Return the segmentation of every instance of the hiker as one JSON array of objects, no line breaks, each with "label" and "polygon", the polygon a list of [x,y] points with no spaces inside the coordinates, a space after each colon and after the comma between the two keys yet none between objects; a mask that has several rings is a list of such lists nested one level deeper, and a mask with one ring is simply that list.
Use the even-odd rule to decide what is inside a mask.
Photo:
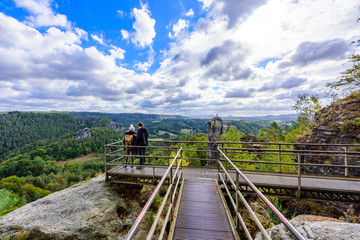
[{"label": "hiker", "polygon": [[[125,147],[126,153],[125,162],[127,166],[128,162],[128,158],[131,157],[132,163],[131,161],[131,165],[135,164],[134,163],[134,156],[130,156],[136,154],[136,148],[133,146],[136,146],[136,138],[135,127],[131,124],[128,131],[126,131],[122,140],[123,143]],[[125,167],[127,167],[126,165]],[[130,166],[132,167],[134,166]]]},{"label": "hiker", "polygon": [[[138,125],[137,137],[136,138],[137,140],[136,145],[141,147],[138,147],[138,151],[139,155],[144,156],[147,148],[143,147],[148,145],[148,131],[146,127],[144,126],[142,122],[139,122]],[[145,165],[145,157],[140,157],[140,165]]]}]

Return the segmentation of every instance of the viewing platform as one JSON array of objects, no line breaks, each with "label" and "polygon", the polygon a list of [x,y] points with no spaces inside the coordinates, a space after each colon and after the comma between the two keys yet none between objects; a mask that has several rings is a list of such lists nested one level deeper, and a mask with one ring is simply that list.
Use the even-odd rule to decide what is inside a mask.
[{"label": "viewing platform", "polygon": [[[157,215],[146,239],[152,239],[155,233],[161,239],[165,237],[169,239],[237,239],[243,235],[251,236],[239,211],[240,208],[246,208],[255,220],[257,226],[266,239],[270,239],[243,195],[250,194],[260,197],[279,218],[297,239],[304,239],[291,225],[264,195],[286,198],[320,200],[349,203],[360,203],[360,184],[359,167],[360,152],[355,151],[360,145],[350,145],[320,144],[311,145],[305,144],[294,149],[293,144],[271,143],[240,143],[216,142],[217,150],[208,150],[203,147],[196,149],[191,148],[193,144],[201,145],[214,144],[213,142],[188,142],[174,141],[162,142],[156,141],[147,147],[146,165],[125,165],[124,161],[126,157],[123,146],[119,143],[115,143],[106,145],[106,181],[112,184],[144,184],[157,186],[129,233],[127,240],[132,237],[150,205],[163,187],[167,189]],[[314,163],[308,162],[309,157],[313,158],[325,159],[324,163]],[[167,212],[161,229],[157,225],[166,208]],[[321,172],[331,172],[331,168],[336,169],[335,174],[321,174]],[[137,160],[139,155],[133,155]],[[314,173],[315,168],[319,173]],[[319,150],[313,149],[318,146]]]}]

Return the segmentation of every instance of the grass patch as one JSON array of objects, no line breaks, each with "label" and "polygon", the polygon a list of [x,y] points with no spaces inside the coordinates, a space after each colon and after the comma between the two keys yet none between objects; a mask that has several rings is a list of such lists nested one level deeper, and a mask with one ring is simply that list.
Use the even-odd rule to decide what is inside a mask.
[{"label": "grass patch", "polygon": [[58,162],[60,165],[64,165],[66,163],[72,163],[76,162],[83,163],[89,161],[95,160],[96,161],[104,161],[104,154],[102,153],[91,153],[85,156],[78,157],[74,159],[70,159],[62,161],[58,161]]}]

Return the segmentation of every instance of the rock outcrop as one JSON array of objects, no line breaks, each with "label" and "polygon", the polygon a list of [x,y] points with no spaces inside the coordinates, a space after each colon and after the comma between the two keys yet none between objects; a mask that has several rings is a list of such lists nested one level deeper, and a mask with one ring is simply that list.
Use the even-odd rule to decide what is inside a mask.
[{"label": "rock outcrop", "polygon": [[82,130],[78,130],[80,131],[76,132],[75,137],[76,139],[87,138],[92,138],[92,136],[90,132],[89,128],[85,128]]},{"label": "rock outcrop", "polygon": [[106,127],[112,128],[116,131],[118,131],[123,130],[123,126],[119,124],[112,121],[110,124],[106,125]]},{"label": "rock outcrop", "polygon": [[[50,239],[54,240],[67,239],[72,240],[113,239],[124,239],[126,230],[130,229],[141,209],[137,202],[124,199],[119,192],[109,187],[105,187],[103,175],[84,183],[79,183],[69,188],[49,195],[13,211],[4,216],[0,220],[0,239],[7,237],[11,238],[16,235],[19,229],[24,233],[29,234],[28,239],[37,240],[41,240]],[[144,230],[140,229],[137,234],[143,234]],[[143,239],[139,236],[134,239]]]},{"label": "rock outcrop", "polygon": [[[310,132],[306,133],[298,139],[298,142],[311,143],[324,143],[347,144],[360,144],[360,100],[354,99],[350,100],[342,99],[344,100],[339,100],[333,103],[329,106],[322,109],[315,114],[315,125]],[[337,157],[320,156],[307,156],[303,158],[303,162],[320,164],[329,163],[341,165],[345,164],[345,155]],[[308,173],[321,174],[344,175],[344,168],[309,166],[304,168],[304,172]],[[343,151],[346,149],[342,146],[322,147],[312,146],[314,147],[306,147],[307,150],[329,150]],[[348,165],[360,165],[360,158],[348,156]],[[360,176],[360,168],[349,168],[349,175],[356,176]],[[303,148],[299,147],[296,149],[305,149]]]},{"label": "rock outcrop", "polygon": [[[289,221],[298,231],[305,239],[310,240],[341,240],[360,239],[360,224],[348,223],[343,222],[339,220],[332,218],[322,217],[307,215],[300,215]],[[284,224],[280,224],[267,230],[272,240],[273,239],[289,240],[296,239],[292,235],[287,229]],[[255,240],[260,240],[264,239],[261,233],[256,235]]]}]

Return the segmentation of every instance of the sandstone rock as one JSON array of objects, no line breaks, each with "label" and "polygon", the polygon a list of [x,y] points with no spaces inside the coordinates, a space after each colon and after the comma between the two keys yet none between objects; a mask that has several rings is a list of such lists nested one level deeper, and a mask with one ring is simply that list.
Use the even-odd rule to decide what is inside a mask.
[{"label": "sandstone rock", "polygon": [[[300,215],[289,221],[298,231],[305,239],[310,240],[341,240],[360,239],[360,224],[347,223],[331,218],[322,217],[307,215]],[[292,235],[282,223],[278,225],[273,227],[267,231],[272,239],[276,239],[287,240],[295,239]],[[258,233],[255,238],[255,240],[260,240],[264,239],[261,233]]]},{"label": "sandstone rock", "polygon": [[[30,234],[28,239],[37,240],[42,240],[49,239],[54,240],[67,239],[75,240],[108,239],[124,239],[125,235],[124,230],[129,229],[134,222],[141,209],[138,203],[134,201],[129,201],[122,198],[118,192],[111,188],[104,185],[104,176],[100,176],[87,182],[74,185],[69,188],[49,195],[13,211],[4,216],[0,220],[0,238],[11,237],[15,236],[18,229],[22,229],[22,232]],[[135,239],[142,239],[144,236],[139,236]],[[142,234],[144,230],[140,230],[138,234]]]},{"label": "sandstone rock", "polygon": [[116,123],[112,121],[111,123],[106,126],[107,127],[112,128],[116,131],[118,131],[123,130],[123,126],[121,126],[121,125]]},{"label": "sandstone rock", "polygon": [[[315,115],[315,127],[313,127],[311,131],[305,134],[298,139],[298,142],[311,143],[323,143],[346,144],[356,144],[360,143],[360,100],[355,99],[351,100],[342,99],[335,102],[329,106],[321,109]],[[303,156],[303,162],[321,164],[328,163],[342,165],[345,163],[345,155],[336,157],[318,156]],[[317,173],[332,175],[344,175],[344,168],[310,166],[303,169],[304,173],[319,174]],[[313,150],[344,151],[344,147],[306,147],[307,150]],[[360,165],[360,157],[348,157],[348,165]],[[349,176],[360,176],[360,168],[349,168]],[[300,149],[304,150],[305,148],[297,146],[295,149]]]},{"label": "sandstone rock", "polygon": [[82,130],[78,130],[80,131],[76,132],[75,137],[76,139],[85,138],[92,138],[92,136],[90,132],[89,128],[85,128]]}]

